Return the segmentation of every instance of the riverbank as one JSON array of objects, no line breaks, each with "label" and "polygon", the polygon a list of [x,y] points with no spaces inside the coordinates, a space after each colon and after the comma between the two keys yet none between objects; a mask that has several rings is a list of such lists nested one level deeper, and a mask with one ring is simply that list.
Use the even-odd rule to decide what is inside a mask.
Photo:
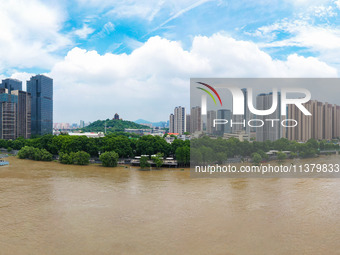
[{"label": "riverbank", "polygon": [[100,164],[102,163],[91,163],[87,165],[73,165],[61,164],[58,160],[48,161],[38,161],[27,159],[20,159],[13,155],[9,155],[6,159],[10,164],[10,168],[13,169],[18,166],[23,167],[26,165],[25,162],[30,165],[29,168],[33,167],[38,169],[42,168],[39,165],[43,167],[47,167],[54,170],[60,170],[65,169],[80,170],[93,167],[96,169],[101,169],[101,170],[105,169],[109,171],[116,169],[145,170],[143,171],[151,170],[158,171],[162,170],[171,171],[190,171],[190,169],[183,167],[178,168],[174,168],[160,167],[162,168],[151,167],[143,169],[137,166],[133,166],[125,164],[120,164],[116,167],[105,167]]}]

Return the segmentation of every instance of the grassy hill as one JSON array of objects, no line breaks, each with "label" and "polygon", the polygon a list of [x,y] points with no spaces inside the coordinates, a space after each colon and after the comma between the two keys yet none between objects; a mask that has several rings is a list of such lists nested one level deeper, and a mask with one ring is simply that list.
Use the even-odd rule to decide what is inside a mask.
[{"label": "grassy hill", "polygon": [[108,120],[98,120],[92,123],[89,126],[79,129],[85,132],[104,132],[105,130],[105,123],[106,121],[106,125],[107,133],[110,133],[120,131],[124,131],[125,128],[132,129],[149,129],[149,127],[147,126],[141,125],[134,122],[122,120],[106,119]]}]

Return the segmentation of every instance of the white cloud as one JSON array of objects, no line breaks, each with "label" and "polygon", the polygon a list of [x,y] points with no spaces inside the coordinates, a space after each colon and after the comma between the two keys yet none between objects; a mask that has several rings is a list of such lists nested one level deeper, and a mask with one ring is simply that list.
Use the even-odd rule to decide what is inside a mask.
[{"label": "white cloud", "polygon": [[54,78],[55,86],[55,121],[76,121],[80,119],[92,120],[110,117],[117,111],[123,118],[133,120],[141,117],[153,120],[165,120],[176,105],[184,105],[189,108],[189,77],[337,77],[336,69],[313,57],[306,58],[295,54],[291,55],[284,61],[274,60],[266,53],[260,50],[256,44],[246,41],[239,41],[222,34],[216,34],[210,37],[196,36],[189,51],[184,50],[179,42],[171,41],[156,36],[151,38],[144,44],[129,54],[110,54],[101,55],[94,51],[88,51],[79,48],[75,48],[69,51],[65,59],[56,64],[49,75]]},{"label": "white cloud", "polygon": [[329,4],[332,1],[328,0],[284,0],[287,2],[297,7],[307,7],[315,5]]},{"label": "white cloud", "polygon": [[340,0],[335,0],[334,3],[336,6],[336,7],[340,9]]},{"label": "white cloud", "polygon": [[11,76],[11,78],[17,79],[21,81],[22,81],[22,86],[23,90],[26,90],[26,81],[28,81],[31,77],[36,75],[35,73],[19,72],[14,72]]},{"label": "white cloud", "polygon": [[118,0],[114,1],[110,0],[77,0],[80,5],[94,7],[98,10],[104,10],[111,9],[106,13],[109,15],[120,18],[141,18],[146,20],[151,21],[163,10],[165,10],[166,14],[173,19],[177,17],[183,13],[191,9],[208,1],[213,1],[211,0],[172,0],[168,1],[162,0]]},{"label": "white cloud", "polygon": [[175,13],[171,15],[168,19],[163,22],[158,26],[155,28],[150,32],[149,33],[153,32],[163,27],[170,22],[175,19],[181,16],[187,12],[207,2],[212,1],[210,0],[200,0],[195,2],[194,2],[187,6],[182,8]]},{"label": "white cloud", "polygon": [[111,22],[107,22],[102,28],[94,37],[101,38],[105,36],[110,34],[115,30],[115,26]]},{"label": "white cloud", "polygon": [[84,24],[82,28],[80,29],[75,30],[74,33],[77,36],[82,39],[86,39],[88,36],[88,35],[92,34],[95,30],[94,29],[87,26],[87,24]]},{"label": "white cloud", "polygon": [[315,26],[311,25],[306,22],[302,21],[296,21],[292,22],[284,21],[285,22],[276,23],[272,25],[259,28],[257,31],[258,35],[265,36],[272,34],[275,34],[279,32],[285,32],[291,35],[291,37],[287,39],[280,40],[276,40],[272,43],[268,43],[267,46],[273,47],[296,46],[303,47],[307,47],[315,51],[321,51],[331,49],[340,49],[340,29],[334,28],[327,26]]},{"label": "white cloud", "polygon": [[320,5],[322,6],[316,6],[312,8],[315,16],[320,17],[332,17],[337,16],[337,14],[333,8],[332,6],[326,6]]},{"label": "white cloud", "polygon": [[0,64],[0,72],[4,69],[32,67],[49,68],[53,65],[56,59],[53,53],[71,44],[70,40],[65,36],[60,34],[59,31],[61,29],[64,18],[62,11],[56,7],[48,6],[36,0],[20,1],[13,1],[0,1]]},{"label": "white cloud", "polygon": [[[251,33],[246,32],[246,34],[259,38],[262,42],[258,44],[261,48],[274,47],[284,49],[287,47],[299,47],[305,51],[312,52],[318,59],[338,68],[340,68],[340,60],[333,56],[338,56],[340,53],[340,29],[327,24],[321,24],[315,25],[305,20],[298,20],[290,21],[285,19],[281,21],[267,26],[259,27],[255,32]],[[283,39],[279,38],[282,33],[284,35]]]}]

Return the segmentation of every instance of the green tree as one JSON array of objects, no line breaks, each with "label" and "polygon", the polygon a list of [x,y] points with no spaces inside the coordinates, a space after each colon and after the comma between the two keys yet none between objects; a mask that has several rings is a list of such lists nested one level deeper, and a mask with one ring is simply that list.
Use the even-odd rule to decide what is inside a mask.
[{"label": "green tree", "polygon": [[75,153],[73,152],[72,151],[71,156],[73,160],[73,163],[77,165],[88,165],[89,163],[90,158],[90,154],[86,152],[82,151],[79,151]]},{"label": "green tree", "polygon": [[147,167],[150,167],[150,165],[148,161],[148,157],[144,156],[143,155],[140,159],[140,167],[143,169]]},{"label": "green tree", "polygon": [[176,150],[175,154],[177,162],[179,165],[186,166],[190,164],[190,148],[189,146],[186,146],[182,147],[178,147]]},{"label": "green tree", "polygon": [[156,168],[160,168],[163,164],[163,154],[161,153],[157,153],[156,155],[151,157],[151,159],[152,159],[156,166]]},{"label": "green tree", "polygon": [[290,158],[296,158],[298,156],[297,153],[293,152],[290,153]]},{"label": "green tree", "polygon": [[262,159],[264,160],[268,160],[269,158],[269,156],[262,150],[258,150],[257,153],[259,153]]},{"label": "green tree", "polygon": [[99,158],[101,161],[103,166],[108,167],[116,167],[118,162],[119,155],[114,151],[109,151],[102,153]]},{"label": "green tree", "polygon": [[214,161],[215,157],[215,155],[213,149],[211,147],[203,146],[198,149],[200,150],[202,157],[203,163],[212,163]]},{"label": "green tree", "polygon": [[73,164],[73,160],[71,156],[72,155],[70,155],[67,153],[60,152],[59,155],[59,162],[63,164]]},{"label": "green tree", "polygon": [[39,160],[42,161],[52,161],[53,157],[52,154],[45,149],[40,149],[39,156]]},{"label": "green tree", "polygon": [[218,152],[216,155],[216,159],[219,164],[222,164],[226,162],[227,160],[227,153],[225,152]]},{"label": "green tree", "polygon": [[52,154],[46,150],[45,149],[41,149],[28,146],[24,146],[24,147],[20,149],[17,155],[19,159],[30,159],[40,161],[51,161],[52,159]]},{"label": "green tree", "polygon": [[258,153],[253,153],[252,156],[252,161],[254,165],[258,165],[262,160],[262,158],[260,154]]},{"label": "green tree", "polygon": [[23,159],[33,159],[34,157],[34,148],[29,146],[25,146],[19,150],[18,155],[17,153],[18,158]]},{"label": "green tree", "polygon": [[190,160],[191,160],[193,164],[197,165],[201,164],[203,160],[202,159],[202,155],[201,151],[197,148],[190,148]]},{"label": "green tree", "polygon": [[287,155],[286,154],[282,152],[278,152],[277,155],[277,157],[278,161],[282,161],[286,159],[287,157]]}]

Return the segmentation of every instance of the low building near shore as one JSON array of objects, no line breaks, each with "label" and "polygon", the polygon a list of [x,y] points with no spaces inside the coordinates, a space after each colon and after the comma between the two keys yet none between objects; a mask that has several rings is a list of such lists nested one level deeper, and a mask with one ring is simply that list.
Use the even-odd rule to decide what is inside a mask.
[{"label": "low building near shore", "polygon": [[75,133],[69,132],[71,133],[67,133],[71,136],[87,136],[89,138],[98,138],[103,137],[106,135],[102,132],[91,132],[79,133]]}]

